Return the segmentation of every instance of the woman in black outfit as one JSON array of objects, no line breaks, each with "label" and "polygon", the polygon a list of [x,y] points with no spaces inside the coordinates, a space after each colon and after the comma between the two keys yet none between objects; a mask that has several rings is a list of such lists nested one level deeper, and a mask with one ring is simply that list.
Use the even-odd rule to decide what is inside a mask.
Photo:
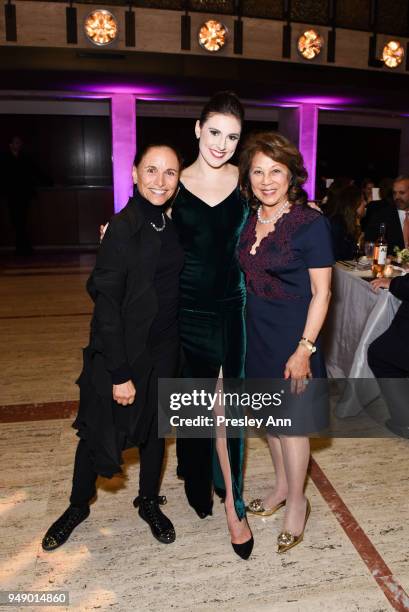
[{"label": "woman in black outfit", "polygon": [[123,210],[112,218],[99,250],[95,267],[86,286],[94,304],[89,344],[84,351],[84,366],[78,382],[80,389],[80,403],[78,415],[74,424],[80,438],[75,459],[70,506],[48,530],[42,541],[43,550],[53,550],[66,542],[75,527],[88,517],[90,501],[96,494],[95,483],[98,475],[110,478],[120,470],[122,449],[137,445],[140,450],[140,472],[139,495],[134,501],[140,515],[149,525],[153,534],[160,542],[171,543],[176,539],[172,523],[159,508],[167,499],[158,496],[165,441],[157,437],[157,382],[160,377],[173,377],[179,374],[180,349],[177,317],[179,305],[179,277],[183,264],[183,254],[174,228],[165,211],[177,189],[181,163],[179,155],[168,145],[150,145],[135,158],[133,173],[137,188]]},{"label": "woman in black outfit", "polygon": [[361,235],[360,219],[364,211],[362,195],[361,191],[355,186],[351,185],[346,187],[335,194],[329,199],[325,208],[325,214],[328,218],[330,224],[333,247],[335,260],[352,260],[356,256],[358,243]]}]

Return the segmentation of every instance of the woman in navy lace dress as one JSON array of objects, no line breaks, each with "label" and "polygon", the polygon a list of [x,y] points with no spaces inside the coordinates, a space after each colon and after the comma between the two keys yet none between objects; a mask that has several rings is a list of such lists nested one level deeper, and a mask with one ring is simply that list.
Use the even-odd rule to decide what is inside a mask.
[{"label": "woman in navy lace dress", "polygon": [[[292,391],[300,393],[306,391],[309,378],[326,378],[325,366],[319,342],[319,333],[325,319],[330,297],[331,268],[333,261],[330,230],[327,219],[307,205],[307,197],[302,187],[307,177],[301,154],[286,138],[271,131],[251,136],[243,148],[240,163],[240,179],[242,188],[254,209],[241,236],[239,248],[239,260],[245,273],[247,292],[247,343],[246,378],[291,379]],[[295,428],[286,435],[267,434],[268,441],[275,469],[276,481],[273,490],[261,499],[253,500],[248,507],[252,513],[263,516],[269,515],[285,505],[284,526],[278,540],[278,552],[284,552],[301,541],[311,506],[304,495],[304,487],[310,452],[308,435],[326,427],[326,418],[313,402],[302,401],[302,414],[294,415]]]}]

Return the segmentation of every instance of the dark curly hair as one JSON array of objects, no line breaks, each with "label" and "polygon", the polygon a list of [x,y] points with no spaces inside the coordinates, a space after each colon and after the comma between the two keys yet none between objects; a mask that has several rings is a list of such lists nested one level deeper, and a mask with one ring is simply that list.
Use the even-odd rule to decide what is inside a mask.
[{"label": "dark curly hair", "polygon": [[256,153],[261,152],[275,161],[285,165],[288,169],[290,177],[288,196],[289,202],[293,204],[306,204],[308,199],[307,194],[302,187],[308,178],[308,174],[304,166],[303,158],[297,147],[286,138],[279,133],[270,131],[250,134],[243,145],[240,156],[239,165],[239,181],[241,189],[253,209],[258,207],[259,203],[252,192],[250,180],[250,170],[253,159]]}]

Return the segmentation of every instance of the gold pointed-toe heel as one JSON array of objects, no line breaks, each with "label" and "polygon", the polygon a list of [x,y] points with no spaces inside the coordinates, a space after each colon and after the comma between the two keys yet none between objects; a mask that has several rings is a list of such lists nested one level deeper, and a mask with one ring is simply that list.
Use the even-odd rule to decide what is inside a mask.
[{"label": "gold pointed-toe heel", "polygon": [[251,501],[246,508],[248,512],[254,515],[264,517],[272,515],[286,504],[286,500],[284,500],[278,504],[271,508],[265,508],[261,499],[258,498]]},{"label": "gold pointed-toe heel", "polygon": [[306,511],[304,524],[302,532],[297,536],[295,536],[289,532],[281,532],[277,539],[277,544],[278,546],[277,551],[279,554],[284,553],[303,541],[304,534],[307,522],[311,512],[311,504],[307,498]]}]

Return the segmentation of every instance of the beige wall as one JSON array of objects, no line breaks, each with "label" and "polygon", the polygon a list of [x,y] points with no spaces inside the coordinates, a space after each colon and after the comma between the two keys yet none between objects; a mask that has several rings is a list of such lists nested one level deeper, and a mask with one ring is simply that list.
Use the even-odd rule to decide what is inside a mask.
[{"label": "beige wall", "polygon": [[[0,9],[0,44],[10,46],[56,47],[67,48],[95,48],[85,37],[82,25],[85,17],[93,9],[92,5],[77,4],[78,24],[78,45],[70,45],[66,44],[65,3],[39,2],[20,0],[14,0],[17,7],[17,23],[18,43],[5,42],[4,19],[4,11]],[[200,25],[209,17],[214,15],[202,13],[191,13],[191,51],[180,51],[180,13],[176,11],[167,11],[136,8],[136,51],[210,55],[200,47],[196,38]],[[244,49],[243,58],[264,60],[288,61],[301,63],[306,62],[297,54],[296,41],[299,36],[310,24],[292,24],[292,55],[290,60],[285,60],[281,57],[282,47],[282,31],[283,23],[278,21],[243,18],[244,38],[243,43]],[[336,50],[336,65],[346,67],[367,69],[369,33],[341,29],[337,29]],[[126,7],[105,7],[117,17],[119,27],[119,39],[106,49],[125,50],[124,31]],[[219,17],[230,31],[230,43],[215,56],[234,57],[233,44],[234,17],[225,15]],[[326,46],[313,63],[326,64]],[[389,37],[379,34],[378,46],[379,52]],[[321,26],[317,27],[327,44],[328,28]],[[391,72],[406,72],[403,65]],[[402,44],[406,45],[407,39],[400,37]]]},{"label": "beige wall", "polygon": [[368,69],[368,64],[369,42],[370,34],[365,32],[360,32],[349,30],[337,30],[336,35],[336,51],[337,65]]}]

